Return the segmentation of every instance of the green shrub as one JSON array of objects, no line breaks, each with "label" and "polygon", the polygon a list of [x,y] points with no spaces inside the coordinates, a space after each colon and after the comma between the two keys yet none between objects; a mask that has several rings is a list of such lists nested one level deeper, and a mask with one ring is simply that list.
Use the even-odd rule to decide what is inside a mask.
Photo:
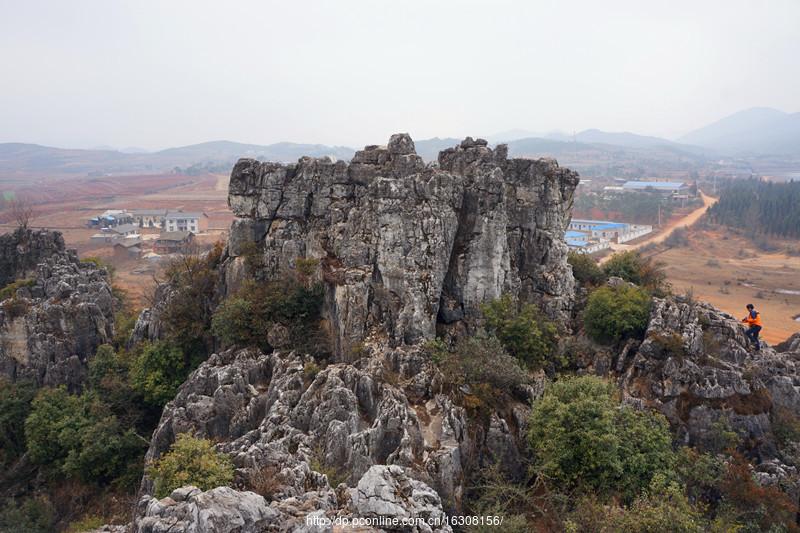
[{"label": "green shrub", "polygon": [[54,473],[86,482],[106,483],[126,474],[130,468],[136,468],[135,464],[147,445],[147,441],[135,434],[132,430],[121,427],[117,419],[101,401],[92,392],[80,396],[70,395],[64,387],[55,389],[41,389],[32,403],[31,411],[25,422],[26,444],[31,461],[48,468]]},{"label": "green shrub", "polygon": [[178,389],[195,366],[186,360],[185,356],[181,349],[168,341],[157,341],[153,343],[144,345],[133,362],[130,372],[131,382],[134,389],[142,395],[145,401],[154,406],[162,406],[175,397]]},{"label": "green shrub", "polygon": [[666,281],[666,275],[663,269],[663,264],[644,257],[638,251],[627,251],[613,254],[603,266],[603,271],[607,277],[617,277],[645,288],[657,294],[662,294],[668,291],[669,287]]},{"label": "green shrub", "polygon": [[196,438],[188,434],[180,434],[167,453],[147,468],[147,473],[154,480],[156,497],[163,498],[176,489],[188,485],[193,485],[203,490],[208,490],[220,486],[228,486],[233,481],[234,473],[234,467],[230,458],[226,455],[217,452],[209,440]]},{"label": "green shrub", "polygon": [[603,505],[596,498],[586,497],[580,500],[566,522],[565,529],[569,532],[591,531],[598,533],[615,533],[619,532],[644,533],[668,532],[675,533],[701,533],[709,529],[700,512],[692,506],[679,485],[671,481],[661,474],[657,474],[653,479],[647,491],[639,497],[627,508],[611,505]]},{"label": "green shrub", "polygon": [[24,423],[31,409],[31,403],[36,393],[35,387],[29,383],[12,383],[0,378],[0,466],[7,465],[25,452],[26,447],[25,442]]},{"label": "green shrub", "polygon": [[463,406],[473,412],[485,412],[486,408],[495,405],[517,386],[527,383],[530,379],[528,373],[520,364],[519,360],[508,354],[496,337],[462,337],[452,349],[439,339],[427,342],[423,349],[442,373],[444,384],[448,389],[456,393],[457,398]]},{"label": "green shrub", "polygon": [[629,500],[642,491],[657,473],[670,471],[675,461],[668,426],[662,415],[649,411],[635,411],[627,406],[620,406],[611,383],[596,377],[563,378],[549,386],[542,398],[534,403],[530,421],[529,442],[535,454],[535,468],[538,473],[553,482],[558,488],[568,491],[593,492],[600,496],[620,495]]},{"label": "green shrub", "polygon": [[35,285],[35,279],[31,278],[27,278],[23,279],[20,279],[10,283],[3,287],[0,291],[0,301],[3,301],[7,299],[12,298],[15,296],[17,290],[24,287],[31,287]]},{"label": "green shrub", "polygon": [[0,511],[0,532],[5,533],[51,533],[56,530],[55,512],[53,506],[49,500],[43,497],[32,497],[24,499],[20,504],[13,499],[9,499]]},{"label": "green shrub", "polygon": [[499,390],[509,390],[528,381],[528,376],[517,360],[508,354],[499,340],[493,337],[470,337],[459,340],[452,352],[445,355],[439,365],[449,382],[455,385],[465,384],[473,386],[483,384],[487,384]]},{"label": "green shrub", "polygon": [[484,304],[480,307],[485,317],[487,331],[499,339],[506,351],[527,365],[533,368],[541,368],[553,354],[556,342],[556,330],[555,326],[543,318],[541,311],[535,306],[531,304],[526,304],[519,307],[510,295],[506,294],[499,299]]},{"label": "green shrub", "polygon": [[644,334],[649,320],[649,313],[651,302],[650,296],[642,289],[625,285],[614,287],[602,287],[592,292],[588,299],[583,318],[586,330],[590,337],[598,342],[607,343],[615,342],[628,338],[638,338]]},{"label": "green shrub", "polygon": [[167,340],[181,349],[186,356],[187,361],[191,360],[199,363],[207,357],[213,347],[213,340],[210,330],[212,313],[215,306],[216,285],[219,278],[216,252],[212,252],[204,256],[197,253],[185,253],[170,261],[165,270],[165,274],[171,286],[171,292],[161,317]]},{"label": "green shrub", "polygon": [[782,446],[792,443],[800,443],[800,417],[790,409],[785,407],[777,406],[772,409],[772,428],[778,442]]},{"label": "green shrub", "polygon": [[570,252],[568,256],[568,262],[572,267],[573,275],[577,281],[584,285],[595,286],[599,285],[605,282],[606,277],[603,271],[594,259],[590,255],[576,252]]},{"label": "green shrub", "polygon": [[136,428],[143,434],[148,434],[160,417],[161,405],[153,405],[145,402],[142,393],[133,386],[130,371],[135,359],[147,345],[138,347],[135,351],[129,352],[123,349],[116,351],[111,345],[101,345],[97,350],[95,356],[88,361],[88,377],[87,382],[91,390],[95,391],[109,408],[117,417],[123,426]]},{"label": "green shrub", "polygon": [[91,515],[87,515],[77,521],[70,523],[65,533],[84,533],[91,530],[98,529],[106,523],[102,517]]},{"label": "green shrub", "polygon": [[279,324],[287,328],[292,348],[317,355],[324,355],[327,351],[327,343],[319,326],[324,288],[319,284],[308,286],[292,278],[286,278],[282,280],[258,283],[251,281],[245,282],[239,291],[227,298],[215,311],[211,324],[212,332],[227,346],[254,346],[266,351],[272,350],[267,338],[267,333],[273,325]]},{"label": "green shrub", "polygon": [[537,509],[535,503],[536,499],[535,488],[528,486],[523,482],[514,482],[502,470],[497,463],[479,469],[475,477],[475,486],[469,487],[465,496],[466,514],[472,516],[492,516],[503,517],[502,524],[502,531],[496,524],[479,524],[466,527],[465,531],[472,533],[489,533],[501,531],[512,533],[525,533],[535,529],[528,521],[527,516],[534,514]]}]

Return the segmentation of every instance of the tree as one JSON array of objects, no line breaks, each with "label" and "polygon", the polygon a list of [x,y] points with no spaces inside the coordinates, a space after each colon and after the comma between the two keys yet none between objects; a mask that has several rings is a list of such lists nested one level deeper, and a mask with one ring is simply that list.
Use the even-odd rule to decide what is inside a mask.
[{"label": "tree", "polygon": [[35,212],[33,206],[29,201],[20,199],[15,199],[10,202],[10,210],[14,220],[19,228],[23,230],[27,229],[35,216]]},{"label": "tree", "polygon": [[528,439],[535,455],[535,468],[538,474],[551,481],[561,490],[594,493],[602,497],[619,495],[629,501],[641,492],[658,473],[669,473],[675,463],[668,426],[663,416],[651,411],[634,412],[631,407],[621,405],[615,396],[613,384],[598,377],[587,376],[562,379],[549,386],[542,398],[534,403],[530,421]]},{"label": "tree", "polygon": [[94,393],[86,393],[80,396],[69,394],[63,386],[56,389],[41,389],[32,403],[32,409],[25,422],[26,443],[31,461],[48,468],[55,474],[88,482],[107,483],[126,473],[137,460],[148,443],[129,429],[125,430],[108,408]]},{"label": "tree", "polygon": [[157,341],[151,344],[146,344],[140,348],[139,354],[134,360],[130,372],[132,387],[142,395],[146,402],[155,406],[162,406],[174,398],[179,388],[194,367],[187,364],[183,351],[177,346],[168,341]]},{"label": "tree", "polygon": [[31,497],[23,500],[19,503],[13,499],[7,500],[4,507],[0,511],[0,532],[7,533],[50,533],[55,531],[56,520],[54,508],[51,502],[44,497]]},{"label": "tree", "polygon": [[613,254],[603,266],[603,271],[607,277],[617,277],[648,289],[658,294],[666,292],[669,288],[666,282],[666,275],[663,269],[663,264],[644,257],[636,251],[627,251]]},{"label": "tree", "polygon": [[327,350],[327,343],[319,326],[323,295],[322,285],[308,283],[308,274],[303,274],[303,282],[293,277],[259,283],[248,281],[244,283],[240,290],[226,299],[215,311],[211,324],[212,332],[227,346],[257,347],[265,351],[273,350],[266,335],[273,325],[281,325],[287,329],[292,348],[314,354],[323,355]]},{"label": "tree", "polygon": [[596,286],[605,282],[606,277],[603,271],[594,259],[590,255],[576,252],[570,252],[568,256],[568,263],[572,266],[574,278],[583,285]]},{"label": "tree", "polygon": [[168,495],[175,489],[188,485],[193,485],[203,490],[207,490],[220,486],[227,486],[233,481],[234,469],[231,459],[226,455],[217,452],[209,440],[196,438],[186,433],[178,435],[169,451],[147,468],[147,473],[154,480],[156,496],[162,498]]},{"label": "tree", "polygon": [[620,285],[615,287],[602,287],[592,292],[589,298],[583,315],[585,328],[591,338],[602,343],[612,343],[628,338],[636,338],[643,335],[647,327],[651,302],[650,296],[642,289],[625,285]]},{"label": "tree", "polygon": [[35,387],[30,383],[12,383],[0,378],[0,466],[7,465],[22,454],[26,448],[25,444],[24,423],[31,409],[31,403],[35,395]]},{"label": "tree", "polygon": [[484,304],[480,307],[485,317],[487,331],[498,338],[506,350],[524,364],[532,368],[541,368],[552,354],[556,343],[556,327],[543,317],[541,311],[535,306],[531,304],[526,304],[519,307],[510,295],[506,294],[498,299]]}]

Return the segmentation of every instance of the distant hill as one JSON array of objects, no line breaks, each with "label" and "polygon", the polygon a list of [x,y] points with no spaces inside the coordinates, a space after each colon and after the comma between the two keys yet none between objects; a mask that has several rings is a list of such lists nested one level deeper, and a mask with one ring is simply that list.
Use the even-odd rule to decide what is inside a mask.
[{"label": "distant hill", "polygon": [[151,153],[126,153],[114,150],[89,150],[63,149],[32,144],[14,143],[0,144],[0,173],[71,174],[97,173],[112,174],[147,172],[165,172],[177,167],[187,168],[197,165],[231,165],[241,157],[252,157],[264,160],[284,162],[292,162],[305,155],[316,157],[330,156],[339,159],[350,159],[354,153],[352,149],[345,147],[283,142],[265,146],[239,143],[228,141],[213,141],[204,143],[168,149]]},{"label": "distant hill", "polygon": [[[652,137],[647,137],[626,133],[608,133],[597,130],[587,130],[585,135],[579,134],[575,136],[575,140],[564,141],[547,138],[537,138],[519,139],[508,143],[510,156],[532,156],[537,155],[555,157],[563,155],[572,155],[588,152],[611,154],[625,154],[651,157],[655,154],[672,155],[694,159],[701,157],[703,149],[693,146],[676,143]],[[648,141],[648,139],[658,140],[663,142]],[[609,142],[614,140],[618,142]]]},{"label": "distant hill", "polygon": [[800,155],[800,113],[788,113],[770,108],[751,108],[731,115],[709,125],[694,131],[680,138],[679,141],[709,148],[731,154],[779,154]]},{"label": "distant hill", "polygon": [[426,161],[433,161],[437,160],[440,151],[459,145],[462,139],[450,138],[441,138],[435,137],[430,139],[416,140],[414,141],[416,153],[422,157]]}]

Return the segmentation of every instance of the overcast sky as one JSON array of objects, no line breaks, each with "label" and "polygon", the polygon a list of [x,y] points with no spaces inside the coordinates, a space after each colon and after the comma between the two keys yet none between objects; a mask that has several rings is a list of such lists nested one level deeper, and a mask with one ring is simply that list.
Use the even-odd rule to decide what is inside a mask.
[{"label": "overcast sky", "polygon": [[407,131],[417,138],[490,134],[510,129],[578,131],[591,128],[675,137],[736,111],[759,105],[800,112],[800,0],[542,1],[370,1],[103,0],[0,0],[0,140],[73,147],[105,145],[153,149],[223,139],[262,144],[287,141],[358,146],[385,142],[391,132]]}]

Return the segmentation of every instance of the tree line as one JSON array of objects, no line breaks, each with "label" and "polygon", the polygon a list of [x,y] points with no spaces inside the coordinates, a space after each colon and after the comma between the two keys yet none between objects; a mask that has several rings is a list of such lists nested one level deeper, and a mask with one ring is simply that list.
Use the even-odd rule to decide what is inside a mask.
[{"label": "tree line", "polygon": [[721,190],[719,201],[709,211],[709,216],[713,222],[746,230],[751,235],[763,234],[781,237],[800,238],[800,182],[791,181],[783,183],[770,182],[758,179],[732,180]]}]

